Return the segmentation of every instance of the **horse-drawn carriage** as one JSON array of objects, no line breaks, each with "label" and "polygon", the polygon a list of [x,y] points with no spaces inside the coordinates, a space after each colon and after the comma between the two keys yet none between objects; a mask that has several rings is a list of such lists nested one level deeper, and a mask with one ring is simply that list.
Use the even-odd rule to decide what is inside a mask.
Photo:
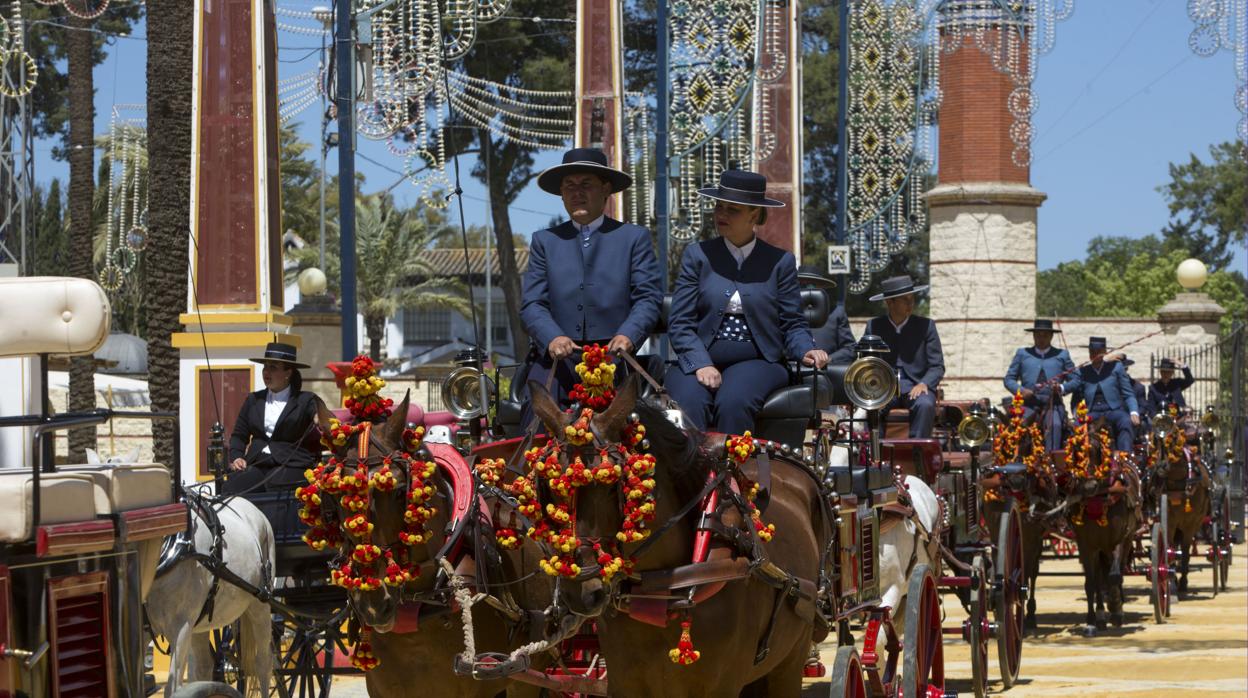
[{"label": "horse-drawn carriage", "polygon": [[109,697],[146,695],[143,665],[145,640],[142,604],[153,584],[162,538],[186,527],[186,507],[176,501],[170,469],[156,464],[55,465],[52,439],[55,432],[73,427],[98,425],[113,417],[163,418],[171,415],[102,410],[51,415],[47,395],[48,355],[91,354],[107,338],[110,312],[107,298],[97,285],[87,280],[45,277],[0,280],[0,326],[7,328],[0,342],[0,357],[37,357],[41,393],[39,413],[0,418],[0,428],[29,429],[31,462],[3,463],[0,472],[0,655],[0,695]]}]

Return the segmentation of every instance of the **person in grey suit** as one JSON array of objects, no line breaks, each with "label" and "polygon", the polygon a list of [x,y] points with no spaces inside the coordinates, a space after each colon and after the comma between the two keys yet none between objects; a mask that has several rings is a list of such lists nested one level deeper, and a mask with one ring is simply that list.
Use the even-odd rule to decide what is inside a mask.
[{"label": "person in grey suit", "polygon": [[1108,347],[1106,338],[1093,336],[1089,340],[1089,363],[1080,366],[1072,392],[1076,399],[1086,404],[1089,418],[1095,419],[1103,417],[1113,426],[1116,436],[1116,449],[1122,451],[1130,451],[1133,443],[1133,428],[1141,423],[1138,403],[1125,368],[1120,362],[1105,360]]},{"label": "person in grey suit", "polygon": [[910,413],[909,437],[914,438],[931,438],[935,414],[935,392],[945,372],[942,348],[934,320],[913,314],[917,294],[929,286],[916,286],[908,274],[885,279],[881,284],[881,292],[871,297],[870,302],[885,301],[887,314],[869,319],[864,334],[879,336],[891,350],[884,358],[898,370],[900,393],[891,406],[908,409]]},{"label": "person in grey suit", "polygon": [[855,357],[854,347],[855,340],[843,305],[839,305],[833,291],[836,283],[822,274],[814,266],[804,265],[798,269],[798,283],[804,287],[813,287],[822,290],[827,297],[829,305],[834,306],[825,323],[820,327],[812,329],[815,345],[828,354],[828,364],[833,365],[844,365],[852,362]]},{"label": "person in grey suit", "polygon": [[827,364],[827,354],[816,347],[801,305],[794,255],[758,239],[754,231],[766,221],[766,210],[784,204],[766,196],[766,177],[752,172],[729,170],[722,172],[718,186],[699,189],[698,194],[715,200],[714,221],[720,237],[686,246],[675,285],[668,325],[672,346],[676,354],[676,370],[667,372],[666,387],[693,427],[741,435],[754,427],[754,418],[769,393],[788,383],[787,357],[820,368]]},{"label": "person in grey suit", "polygon": [[1025,419],[1040,411],[1046,449],[1051,451],[1062,449],[1062,428],[1066,420],[1064,404],[1060,396],[1071,391],[1077,384],[1074,364],[1067,350],[1052,346],[1053,335],[1062,331],[1054,328],[1052,319],[1036,319],[1031,327],[1024,330],[1033,334],[1033,346],[1021,348],[1017,350],[1003,379],[1004,386],[1011,394],[1022,393]]},{"label": "person in grey suit", "polygon": [[[608,166],[606,155],[594,148],[576,148],[565,153],[562,163],[544,171],[537,180],[540,189],[560,197],[571,220],[533,234],[529,250],[529,263],[523,279],[521,319],[533,343],[527,362],[527,381],[545,383],[553,370],[557,384],[556,399],[566,405],[566,395],[578,381],[571,358],[586,344],[604,344],[613,352],[631,352],[644,342],[658,321],[661,307],[660,270],[648,230],[607,217],[604,212],[610,196],[631,186],[631,176]],[[526,399],[522,411],[522,425],[533,418]]]}]

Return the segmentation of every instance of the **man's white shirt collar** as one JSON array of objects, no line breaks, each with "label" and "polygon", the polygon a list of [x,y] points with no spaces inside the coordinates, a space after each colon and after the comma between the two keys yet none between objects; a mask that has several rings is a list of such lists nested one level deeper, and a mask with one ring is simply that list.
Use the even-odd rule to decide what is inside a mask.
[{"label": "man's white shirt collar", "polygon": [[911,316],[909,316],[899,324],[893,322],[890,316],[886,315],[887,319],[894,328],[899,335],[906,324],[907,324]]},{"label": "man's white shirt collar", "polygon": [[739,247],[735,245],[726,238],[723,238],[725,245],[730,253],[736,261],[739,269],[743,265],[745,260],[749,257],[757,242],[757,237],[753,237],[749,242],[744,245]]},{"label": "man's white shirt collar", "polygon": [[584,225],[573,221],[573,223],[578,232],[583,235],[589,235],[601,228],[605,219],[605,215],[604,213],[588,224]]}]

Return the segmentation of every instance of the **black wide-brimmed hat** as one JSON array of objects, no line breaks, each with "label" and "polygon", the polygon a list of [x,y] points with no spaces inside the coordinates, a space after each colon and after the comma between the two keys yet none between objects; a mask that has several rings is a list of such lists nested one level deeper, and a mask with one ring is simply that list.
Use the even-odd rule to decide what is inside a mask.
[{"label": "black wide-brimmed hat", "polygon": [[1049,319],[1037,319],[1033,321],[1033,326],[1029,328],[1025,328],[1025,332],[1034,332],[1039,331],[1056,333],[1060,333],[1063,331],[1054,327],[1054,321]]},{"label": "black wide-brimmed hat", "polygon": [[1124,367],[1129,367],[1135,364],[1135,360],[1129,359],[1124,353],[1119,361]]},{"label": "black wide-brimmed hat", "polygon": [[718,200],[750,206],[763,207],[785,207],[783,202],[766,197],[767,178],[757,173],[740,170],[726,170],[722,172],[717,186],[706,187],[696,190],[699,195]]},{"label": "black wide-brimmed hat", "polygon": [[1108,350],[1108,345],[1107,340],[1105,337],[1089,336],[1089,342],[1087,346],[1088,349],[1095,349]]},{"label": "black wide-brimmed hat", "polygon": [[1158,365],[1158,368],[1164,370],[1174,370],[1178,368],[1177,364],[1171,357],[1166,357],[1161,359]]},{"label": "black wide-brimmed hat", "polygon": [[550,167],[541,173],[538,178],[538,185],[542,190],[555,195],[560,195],[562,179],[567,175],[581,173],[592,173],[607,179],[612,185],[613,193],[622,191],[631,186],[633,179],[627,173],[609,166],[606,154],[595,148],[575,148],[565,152],[561,164]]},{"label": "black wide-brimmed hat", "polygon": [[253,362],[262,364],[269,363],[282,363],[290,366],[293,368],[311,368],[306,364],[297,361],[297,352],[296,347],[290,344],[275,342],[271,342],[267,344],[263,357],[257,357],[249,359]]},{"label": "black wide-brimmed hat", "polygon": [[824,275],[820,269],[812,265],[801,265],[797,271],[797,277],[800,285],[806,285],[829,290],[835,288],[836,284],[833,280]]},{"label": "black wide-brimmed hat", "polygon": [[928,285],[916,286],[909,275],[902,275],[886,279],[881,283],[880,288],[881,292],[870,297],[868,301],[875,302],[919,292],[927,289]]}]

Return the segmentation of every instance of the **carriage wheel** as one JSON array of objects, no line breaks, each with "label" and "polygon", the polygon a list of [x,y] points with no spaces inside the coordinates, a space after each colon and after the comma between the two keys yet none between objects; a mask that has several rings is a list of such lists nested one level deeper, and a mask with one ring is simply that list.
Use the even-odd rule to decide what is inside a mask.
[{"label": "carriage wheel", "polygon": [[834,698],[866,698],[866,689],[859,657],[855,647],[851,645],[842,645],[837,651],[833,666],[830,696]]},{"label": "carriage wheel", "polygon": [[1223,500],[1218,518],[1220,538],[1216,539],[1219,551],[1218,560],[1220,567],[1221,590],[1225,592],[1228,588],[1229,574],[1233,553],[1230,521],[1231,503],[1229,488],[1225,488],[1223,495]]},{"label": "carriage wheel", "polygon": [[987,695],[987,687],[988,647],[990,634],[987,619],[988,607],[991,603],[987,581],[989,572],[987,563],[982,555],[976,555],[972,564],[972,583],[970,598],[970,615],[966,622],[968,630],[966,637],[971,646],[972,684],[976,698],[982,698]]},{"label": "carriage wheel", "polygon": [[1163,609],[1165,617],[1170,617],[1173,603],[1178,600],[1178,587],[1176,557],[1175,552],[1172,548],[1173,541],[1169,537],[1169,512],[1170,508],[1168,496],[1163,498],[1160,514],[1160,521],[1163,545],[1161,558],[1164,562],[1164,574],[1162,578],[1165,584],[1166,591]]},{"label": "carriage wheel", "polygon": [[1151,566],[1152,602],[1155,622],[1159,624],[1164,623],[1169,614],[1170,597],[1169,576],[1166,531],[1162,522],[1155,522],[1152,527],[1151,538]]},{"label": "carriage wheel", "polygon": [[212,654],[214,658],[213,679],[217,682],[236,687],[239,692],[245,690],[245,677],[242,671],[241,655],[239,649],[239,625],[235,623],[213,631],[212,630],[211,643]]},{"label": "carriage wheel", "polygon": [[1222,543],[1221,541],[1222,535],[1220,523],[1216,518],[1211,522],[1209,531],[1210,553],[1210,560],[1213,578],[1212,589],[1212,595],[1215,599],[1222,585],[1221,577],[1222,569],[1221,563],[1222,553]]},{"label": "carriage wheel", "polygon": [[998,662],[1004,687],[1008,689],[1013,686],[1018,677],[1022,651],[1026,593],[1021,527],[1017,510],[1012,506],[1001,514],[995,561],[995,598],[994,618],[997,628]]},{"label": "carriage wheel", "polygon": [[935,578],[928,564],[918,564],[910,576],[907,596],[903,650],[902,695],[906,697],[927,696],[929,686],[943,691],[944,678],[941,612]]},{"label": "carriage wheel", "polygon": [[291,619],[282,618],[282,622],[275,622],[275,682],[278,695],[282,698],[312,698],[329,696],[333,678],[334,656],[338,654],[345,656],[348,652],[340,629],[346,609],[340,609],[330,620],[302,624]]}]

